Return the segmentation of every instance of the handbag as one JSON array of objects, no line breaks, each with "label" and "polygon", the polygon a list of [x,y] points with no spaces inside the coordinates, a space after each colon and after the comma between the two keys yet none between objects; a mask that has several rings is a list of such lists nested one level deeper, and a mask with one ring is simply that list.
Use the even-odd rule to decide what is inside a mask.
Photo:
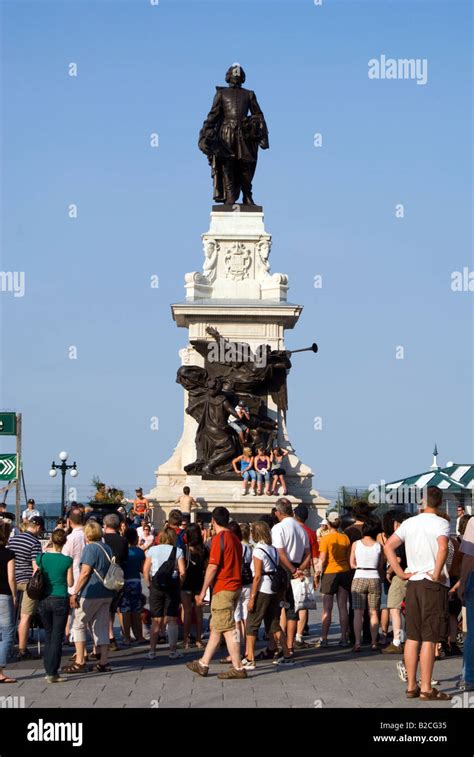
[{"label": "handbag", "polygon": [[26,593],[30,599],[39,601],[43,598],[45,591],[45,585],[44,576],[42,570],[42,565],[43,553],[40,557],[40,562],[38,568],[33,574],[29,580],[26,587]]},{"label": "handbag", "polygon": [[295,605],[295,611],[307,609],[316,609],[317,605],[316,602],[316,594],[311,580],[307,576],[302,580],[298,578],[290,580],[293,593]]}]

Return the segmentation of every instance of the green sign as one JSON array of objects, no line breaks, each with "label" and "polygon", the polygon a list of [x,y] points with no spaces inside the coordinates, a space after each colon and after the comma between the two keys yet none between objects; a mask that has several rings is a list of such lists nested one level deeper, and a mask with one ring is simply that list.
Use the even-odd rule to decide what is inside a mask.
[{"label": "green sign", "polygon": [[10,481],[16,479],[17,458],[16,454],[0,454],[0,481]]},{"label": "green sign", "polygon": [[6,413],[0,413],[0,435],[16,435],[16,413],[12,412]]}]

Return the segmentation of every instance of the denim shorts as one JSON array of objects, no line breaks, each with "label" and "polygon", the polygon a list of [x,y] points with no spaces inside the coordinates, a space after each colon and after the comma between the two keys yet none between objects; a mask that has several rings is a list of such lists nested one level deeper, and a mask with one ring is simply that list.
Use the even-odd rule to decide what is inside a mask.
[{"label": "denim shorts", "polygon": [[257,471],[256,473],[257,481],[260,485],[263,481],[268,482],[270,482],[270,473],[267,469],[266,471]]},{"label": "denim shorts", "polygon": [[229,426],[235,431],[239,434],[243,432],[248,430],[248,428],[244,423],[240,424],[236,422],[229,422]]}]

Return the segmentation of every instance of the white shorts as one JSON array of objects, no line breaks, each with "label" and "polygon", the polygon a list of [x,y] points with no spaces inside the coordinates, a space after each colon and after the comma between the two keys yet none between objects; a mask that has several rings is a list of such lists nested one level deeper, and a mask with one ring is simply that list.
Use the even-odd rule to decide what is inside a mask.
[{"label": "white shorts", "polygon": [[248,613],[248,604],[251,592],[251,585],[243,586],[241,592],[240,597],[238,601],[234,615],[234,618],[236,622],[243,620],[246,620]]},{"label": "white shorts", "polygon": [[109,631],[110,609],[111,599],[107,598],[93,599],[81,598],[79,603],[80,607],[75,610],[72,630],[73,640],[79,642],[85,642],[87,639],[87,629],[89,627],[92,634],[95,646],[109,645]]}]

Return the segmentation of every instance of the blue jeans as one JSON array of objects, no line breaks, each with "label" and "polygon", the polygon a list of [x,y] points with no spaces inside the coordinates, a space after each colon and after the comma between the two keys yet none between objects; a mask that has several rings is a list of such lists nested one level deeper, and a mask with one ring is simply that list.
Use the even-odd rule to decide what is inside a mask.
[{"label": "blue jeans", "polygon": [[464,642],[463,653],[464,657],[463,662],[463,677],[465,682],[474,685],[474,571],[471,571],[467,581],[464,595],[464,599],[466,608],[467,624],[468,631],[467,636]]},{"label": "blue jeans", "polygon": [[6,666],[12,647],[14,637],[15,627],[12,597],[10,595],[0,594],[0,669]]},{"label": "blue jeans", "polygon": [[62,641],[69,611],[69,597],[62,597],[49,596],[39,602],[39,612],[45,633],[44,665],[47,676],[57,675],[61,663]]}]

